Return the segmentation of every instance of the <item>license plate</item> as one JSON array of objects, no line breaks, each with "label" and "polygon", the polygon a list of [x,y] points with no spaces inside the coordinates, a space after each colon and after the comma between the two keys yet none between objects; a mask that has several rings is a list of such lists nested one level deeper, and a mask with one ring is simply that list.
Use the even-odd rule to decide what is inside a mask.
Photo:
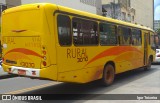
[{"label": "license plate", "polygon": [[18,74],[21,75],[26,75],[26,71],[24,70],[18,70]]}]

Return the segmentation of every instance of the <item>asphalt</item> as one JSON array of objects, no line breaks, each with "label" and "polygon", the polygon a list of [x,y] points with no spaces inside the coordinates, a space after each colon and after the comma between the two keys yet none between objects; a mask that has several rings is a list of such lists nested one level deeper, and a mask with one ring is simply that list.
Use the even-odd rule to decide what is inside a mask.
[{"label": "asphalt", "polygon": [[16,77],[18,75],[10,74],[6,73],[8,72],[4,72],[2,66],[0,64],[0,79],[5,79],[13,77]]},{"label": "asphalt", "polygon": [[[24,77],[18,77],[5,79],[0,81],[0,94],[13,94],[34,95],[38,94],[39,95],[48,94],[55,98],[53,94],[66,94],[64,98],[73,98],[73,100],[65,100],[45,101],[14,101],[12,102],[15,103],[49,103],[83,103],[113,103],[160,103],[160,101],[158,100],[139,100],[137,96],[142,95],[149,95],[147,94],[155,95],[160,93],[160,65],[152,65],[151,69],[147,70],[149,71],[144,71],[143,68],[142,68],[117,75],[114,82],[111,86],[105,87],[100,86],[97,81],[89,83],[83,84],[67,83],[44,80],[32,79]],[[114,95],[121,96],[125,96],[126,99],[130,98],[135,94],[137,98],[135,100],[109,100],[105,99],[107,95],[112,95],[116,98]],[[0,101],[0,103],[8,103],[7,101]],[[72,95],[67,95],[70,94],[75,94],[74,96]],[[103,96],[102,100],[99,99]],[[81,95],[75,95],[77,94],[83,94]],[[9,103],[13,103],[11,102],[13,101],[9,101]],[[88,95],[91,94],[93,95]]]}]

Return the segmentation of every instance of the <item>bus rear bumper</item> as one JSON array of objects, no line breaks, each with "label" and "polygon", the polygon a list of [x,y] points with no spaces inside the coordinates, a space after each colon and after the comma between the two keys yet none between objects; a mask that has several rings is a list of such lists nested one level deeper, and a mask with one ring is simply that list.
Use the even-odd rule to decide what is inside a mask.
[{"label": "bus rear bumper", "polygon": [[14,66],[10,66],[3,64],[2,65],[2,66],[5,72],[7,72],[13,74],[21,75],[33,77],[40,77],[40,69],[30,68],[18,67]]},{"label": "bus rear bumper", "polygon": [[21,75],[23,75],[35,77],[39,77],[40,71],[40,69],[27,68],[19,67],[12,66],[11,69],[11,73]]},{"label": "bus rear bumper", "polygon": [[57,70],[56,65],[52,65],[46,68],[40,68],[42,69],[38,68],[40,69],[30,68],[20,67],[14,66],[10,66],[3,63],[2,62],[2,67],[4,71],[9,73],[12,74],[16,74],[22,76],[24,76],[32,78],[32,77],[35,78],[40,79],[44,79],[55,80],[53,81],[57,80]]}]

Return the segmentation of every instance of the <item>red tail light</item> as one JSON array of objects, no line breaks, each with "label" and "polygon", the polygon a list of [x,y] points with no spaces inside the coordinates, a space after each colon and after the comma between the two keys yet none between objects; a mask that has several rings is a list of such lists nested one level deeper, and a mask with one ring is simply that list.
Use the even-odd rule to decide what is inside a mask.
[{"label": "red tail light", "polygon": [[47,64],[44,60],[43,62],[43,66],[46,66]]},{"label": "red tail light", "polygon": [[44,45],[42,48],[43,49],[42,54],[43,52],[43,61],[42,62],[43,66],[46,66],[47,65],[46,58],[47,60],[46,56],[46,52],[47,53],[45,49],[46,49]]},{"label": "red tail light", "polygon": [[156,56],[159,57],[160,57],[160,53],[159,55]]},{"label": "red tail light", "polygon": [[4,62],[4,58],[2,58],[2,62]]}]

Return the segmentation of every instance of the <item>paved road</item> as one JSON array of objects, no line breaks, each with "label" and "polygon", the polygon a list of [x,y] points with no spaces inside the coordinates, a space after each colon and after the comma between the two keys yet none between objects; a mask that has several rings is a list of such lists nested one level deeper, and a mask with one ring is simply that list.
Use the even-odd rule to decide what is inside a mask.
[{"label": "paved road", "polygon": [[[55,82],[44,80],[33,80],[28,78],[20,77],[16,77],[8,79],[0,80],[0,94],[5,94],[3,93],[10,94],[160,94],[160,65],[154,65],[151,67],[153,68],[148,71],[143,71],[143,69],[140,69],[121,74],[116,76],[116,80],[115,80],[114,84],[108,87],[103,87],[98,84],[98,82],[94,82],[85,84],[75,84],[67,83]],[[152,103],[160,103],[160,101],[153,101]],[[94,102],[92,101],[84,100],[83,102]],[[101,101],[94,101],[96,100],[93,101],[98,103]],[[113,101],[109,102],[112,103],[116,103]],[[149,103],[151,102],[146,101],[145,103]],[[125,101],[123,101],[123,103],[128,103]],[[74,102],[78,102],[76,101],[71,101]],[[81,102],[83,101],[78,101]]]}]

